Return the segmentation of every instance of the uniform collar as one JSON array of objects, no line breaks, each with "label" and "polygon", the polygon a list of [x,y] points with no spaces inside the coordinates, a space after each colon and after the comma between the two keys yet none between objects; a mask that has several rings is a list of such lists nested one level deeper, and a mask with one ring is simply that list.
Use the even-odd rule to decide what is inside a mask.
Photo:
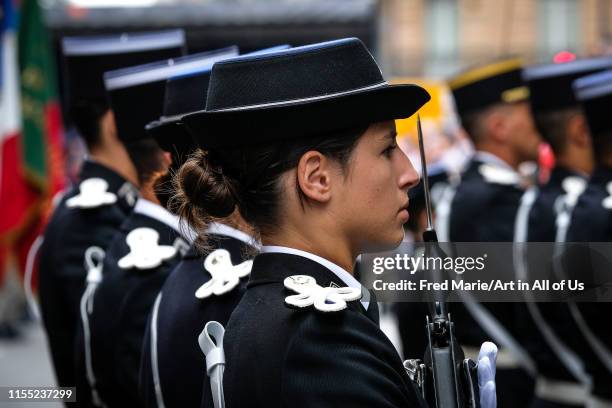
[{"label": "uniform collar", "polygon": [[[258,240],[254,237],[241,231],[227,225],[219,223],[210,223],[207,232],[208,236],[207,239],[213,248],[219,247],[222,248],[225,246],[223,242],[229,239],[239,241],[240,244],[244,244],[243,248],[250,253],[252,249],[259,250],[260,246]],[[195,238],[191,243],[190,247],[184,258],[191,259],[195,259],[202,258],[202,254],[194,244]],[[196,236],[194,231],[194,233],[194,239]]]},{"label": "uniform collar", "polygon": [[474,153],[473,160],[483,163],[498,166],[516,172],[510,165],[497,156],[489,152],[479,150]]},{"label": "uniform collar", "polygon": [[244,243],[254,247],[259,248],[260,246],[259,242],[252,236],[244,232],[223,223],[214,222],[208,225],[207,234],[211,234],[224,236],[233,238],[243,242]]},{"label": "uniform collar", "polygon": [[[353,275],[338,265],[324,258],[309,252],[282,246],[262,246],[260,252],[263,254],[279,253],[293,255],[309,259],[317,263],[332,272],[335,276],[339,278],[342,283],[347,286],[358,289],[363,292],[363,286],[355,279]],[[361,303],[367,311],[369,304],[369,299],[365,300],[362,298]]]},{"label": "uniform collar", "polygon": [[136,214],[142,214],[158,221],[168,226],[173,229],[178,233],[181,234],[181,225],[178,217],[172,214],[160,205],[141,197],[137,201],[133,211]]}]

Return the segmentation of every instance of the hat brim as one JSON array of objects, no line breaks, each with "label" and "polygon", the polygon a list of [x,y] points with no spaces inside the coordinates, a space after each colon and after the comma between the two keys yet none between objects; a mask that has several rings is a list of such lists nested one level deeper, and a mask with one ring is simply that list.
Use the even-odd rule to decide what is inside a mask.
[{"label": "hat brim", "polygon": [[337,130],[369,125],[373,123],[410,117],[430,100],[430,94],[423,88],[416,85],[400,84],[345,94],[328,98],[308,101],[289,102],[284,104],[229,111],[201,111],[186,115],[181,120],[201,148],[220,148],[234,146],[247,146],[287,139],[294,139],[323,134]]},{"label": "hat brim", "polygon": [[152,122],[146,126],[146,130],[149,135],[154,138],[162,150],[171,153],[178,153],[179,156],[186,156],[192,152],[197,147],[190,133],[186,129],[184,125],[180,119],[160,120]]}]

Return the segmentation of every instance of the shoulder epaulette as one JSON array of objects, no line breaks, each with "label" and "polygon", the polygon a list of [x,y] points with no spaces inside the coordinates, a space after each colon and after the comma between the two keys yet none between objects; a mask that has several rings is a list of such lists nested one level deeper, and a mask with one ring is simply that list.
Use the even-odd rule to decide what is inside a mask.
[{"label": "shoulder epaulette", "polygon": [[70,208],[94,208],[106,205],[113,204],[117,201],[117,196],[113,193],[108,191],[108,184],[103,178],[90,178],[82,181],[79,185],[79,193],[66,201],[66,206]]},{"label": "shoulder epaulette", "polygon": [[249,275],[252,269],[253,261],[249,260],[236,265],[232,264],[230,253],[224,249],[217,249],[209,254],[205,259],[204,264],[204,268],[210,273],[211,278],[196,291],[195,296],[199,299],[204,299],[214,295],[218,296],[229,292],[238,286],[240,279]]},{"label": "shoulder epaulette", "polygon": [[163,261],[172,258],[178,253],[175,247],[167,245],[158,245],[159,233],[151,228],[141,227],[143,228],[137,228],[129,232],[126,238],[126,242],[130,249],[130,252],[118,261],[118,266],[122,269],[127,269],[134,268],[142,270],[155,268],[162,264]]},{"label": "shoulder epaulette", "polygon": [[316,280],[312,277],[307,275],[294,275],[284,279],[284,287],[298,293],[295,295],[291,295],[285,298],[285,303],[290,306],[301,308],[312,306],[317,310],[323,312],[336,312],[347,308],[347,302],[361,299],[362,293],[360,289],[349,287],[323,287],[317,284]]}]

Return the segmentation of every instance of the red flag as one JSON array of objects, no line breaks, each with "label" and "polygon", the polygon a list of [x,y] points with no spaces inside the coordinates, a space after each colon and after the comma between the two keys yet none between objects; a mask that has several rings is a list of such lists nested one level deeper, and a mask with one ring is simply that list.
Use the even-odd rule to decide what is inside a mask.
[{"label": "red flag", "polygon": [[[63,185],[62,127],[55,82],[56,78],[51,49],[37,0],[24,0],[20,12],[20,29],[17,31],[17,15],[14,0],[2,0],[3,9],[1,70],[0,109],[2,120],[0,124],[0,215],[0,252],[4,252],[18,260],[19,271],[23,272],[27,252],[36,236],[41,230],[53,196]],[[0,264],[0,275],[5,264]]]}]

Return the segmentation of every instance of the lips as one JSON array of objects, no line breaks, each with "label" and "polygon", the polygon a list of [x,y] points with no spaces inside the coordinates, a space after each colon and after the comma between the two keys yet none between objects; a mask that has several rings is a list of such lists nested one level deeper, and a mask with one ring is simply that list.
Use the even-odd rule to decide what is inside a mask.
[{"label": "lips", "polygon": [[408,202],[406,202],[400,209],[398,212],[398,214],[400,217],[403,223],[407,222],[409,218],[408,206]]}]

